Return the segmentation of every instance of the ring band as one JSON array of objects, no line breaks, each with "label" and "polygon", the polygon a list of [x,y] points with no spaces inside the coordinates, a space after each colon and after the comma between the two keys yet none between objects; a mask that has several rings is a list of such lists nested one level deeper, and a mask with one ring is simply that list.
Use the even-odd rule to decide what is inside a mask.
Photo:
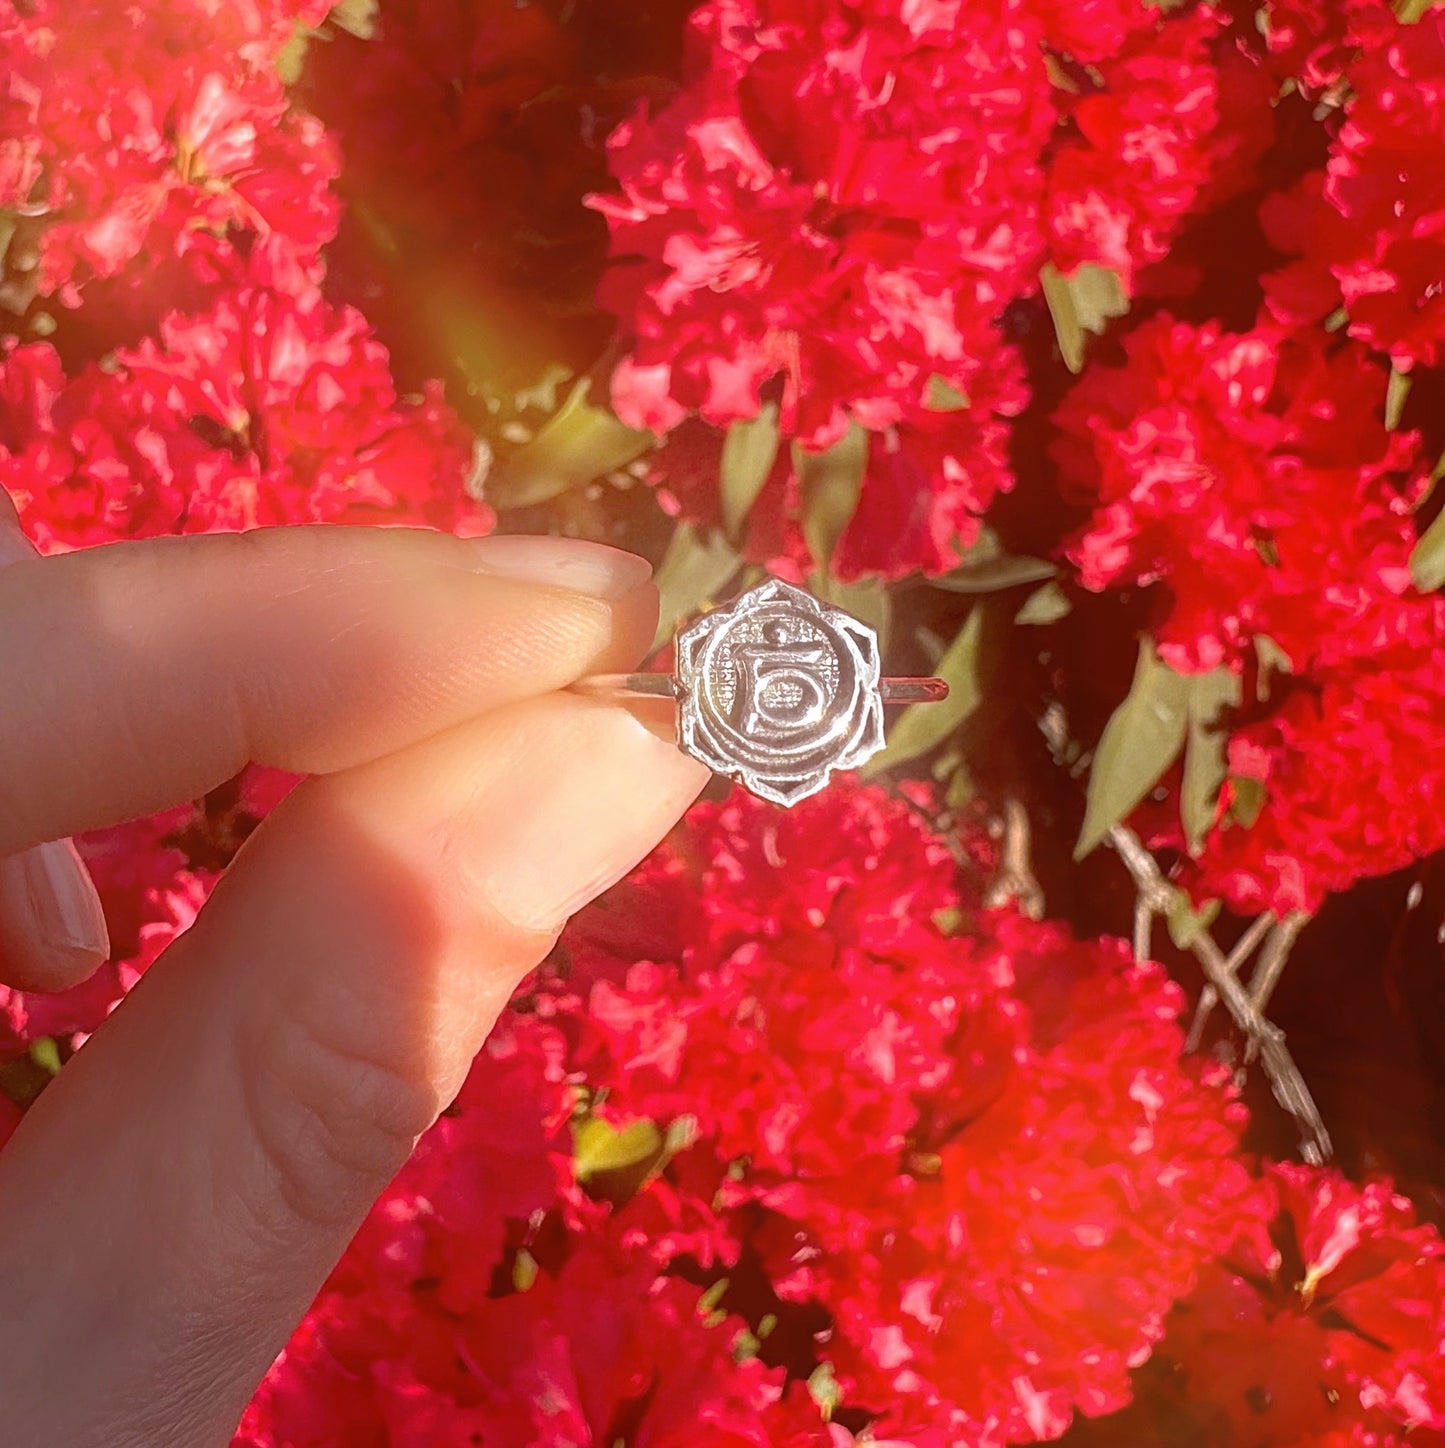
[{"label": "ring band", "polygon": [[676,672],[593,675],[577,681],[571,688],[592,696],[673,698],[678,704],[677,741],[680,748],[715,772],[737,781],[761,797],[788,807],[825,787],[834,771],[856,769],[885,747],[883,705],[939,702],[948,696],[948,684],[940,678],[883,678],[878,637],[868,624],[781,581],[771,579],[685,625],[675,637]]},{"label": "ring band", "polygon": [[[578,680],[570,687],[575,691],[592,696],[615,697],[665,697],[681,700],[684,692],[676,675],[658,672],[591,675]],[[889,705],[940,702],[947,698],[950,688],[945,680],[934,677],[889,677],[880,679],[877,686],[884,704]]]}]

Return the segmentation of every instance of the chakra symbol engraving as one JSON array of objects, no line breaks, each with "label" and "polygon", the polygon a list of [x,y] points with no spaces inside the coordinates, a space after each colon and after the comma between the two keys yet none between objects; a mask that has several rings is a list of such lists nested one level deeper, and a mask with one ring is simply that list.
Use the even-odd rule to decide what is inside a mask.
[{"label": "chakra symbol engraving", "polygon": [[867,625],[778,580],[769,580],[688,626],[677,638],[677,694],[680,700],[679,739],[685,749],[715,771],[739,781],[758,796],[789,806],[823,788],[834,770],[856,768],[884,746],[883,701],[879,685],[881,665],[877,636]]}]

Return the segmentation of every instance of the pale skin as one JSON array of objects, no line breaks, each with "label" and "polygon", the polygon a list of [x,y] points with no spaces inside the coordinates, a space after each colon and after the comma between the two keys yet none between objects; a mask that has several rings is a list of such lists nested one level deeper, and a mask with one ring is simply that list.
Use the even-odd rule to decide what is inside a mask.
[{"label": "pale skin", "polygon": [[653,637],[658,599],[642,560],[592,545],[513,539],[467,542],[423,531],[310,527],[122,544],[39,560],[0,496],[0,979],[31,989],[61,989],[88,976],[108,949],[92,886],[64,838],[199,796],[252,761],[310,774],[248,841],[205,909],[42,1095],[0,1157],[0,1401],[9,1448],[190,1448],[227,1443],[246,1401],[377,1196],[454,1093],[517,982],[547,953],[569,914],[632,867],[681,815],[708,777],[669,742],[668,723],[565,691],[579,676],[636,668]]}]

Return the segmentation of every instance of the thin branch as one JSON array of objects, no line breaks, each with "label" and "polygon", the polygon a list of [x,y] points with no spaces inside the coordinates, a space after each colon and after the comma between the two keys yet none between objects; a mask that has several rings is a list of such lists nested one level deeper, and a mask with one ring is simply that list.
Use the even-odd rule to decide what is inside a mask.
[{"label": "thin branch", "polygon": [[[1262,1016],[1229,966],[1229,961],[1206,929],[1196,932],[1191,947],[1207,978],[1236,1025],[1245,1034],[1251,1052],[1258,1055],[1277,1101],[1294,1119],[1301,1136],[1300,1151],[1305,1160],[1318,1165],[1331,1158],[1333,1150],[1330,1137],[1307,1086],[1285,1044],[1283,1031]],[[1106,838],[1128,868],[1140,896],[1155,913],[1166,910],[1174,895],[1153,857],[1129,828],[1115,825]]]},{"label": "thin branch", "polygon": [[1044,893],[1031,867],[1031,830],[1028,815],[1020,801],[1010,795],[1004,801],[999,868],[983,897],[985,908],[998,908],[1015,901],[1020,912],[1029,920],[1040,921],[1045,913]]},{"label": "thin branch", "polygon": [[[1261,1062],[1275,1098],[1295,1122],[1301,1138],[1299,1151],[1306,1161],[1320,1165],[1334,1154],[1330,1137],[1307,1086],[1285,1044],[1283,1032],[1263,1016],[1262,1010],[1242,986],[1236,973],[1256,943],[1249,935],[1259,927],[1257,921],[1227,958],[1204,927],[1195,932],[1190,945],[1217,1000],[1221,1001]],[[1135,950],[1139,955],[1140,911],[1148,917],[1168,912],[1177,894],[1164,878],[1155,859],[1131,830],[1116,824],[1106,838],[1128,869],[1136,887]],[[1051,702],[1038,724],[1056,761],[1063,765],[1072,757],[1065,713],[1059,704]],[[1270,957],[1268,991],[1272,991],[1289,948],[1304,922],[1301,917],[1291,917],[1291,929],[1286,938],[1282,925],[1275,936],[1284,940],[1278,959]],[[1148,924],[1144,928],[1146,950]]]},{"label": "thin branch", "polygon": [[1250,998],[1256,1010],[1262,1012],[1266,1009],[1292,948],[1309,916],[1296,912],[1277,925],[1263,951],[1250,983]]},{"label": "thin branch", "polygon": [[1305,914],[1296,912],[1277,924],[1271,933],[1250,980],[1249,993],[1252,1006],[1261,1016],[1265,1012],[1292,948],[1308,918]]},{"label": "thin branch", "polygon": [[1152,927],[1155,911],[1142,893],[1136,896],[1132,950],[1135,961],[1140,962],[1151,958],[1151,943]]},{"label": "thin branch", "polygon": [[[1276,921],[1273,913],[1267,911],[1255,919],[1231,951],[1226,960],[1226,967],[1232,975],[1238,977],[1241,968]],[[1206,982],[1202,990],[1191,1025],[1186,1044],[1188,1050],[1197,1051],[1201,1045],[1206,1024],[1218,1002],[1218,995],[1212,984]]]}]

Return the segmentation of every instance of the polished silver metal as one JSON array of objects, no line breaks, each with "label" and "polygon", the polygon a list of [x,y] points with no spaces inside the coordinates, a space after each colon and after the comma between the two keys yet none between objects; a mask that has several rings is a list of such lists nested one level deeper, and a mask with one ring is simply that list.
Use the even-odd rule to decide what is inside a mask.
[{"label": "polished silver metal", "polygon": [[[574,690],[592,695],[680,698],[679,683],[675,675],[653,672],[591,675],[579,680],[572,686]],[[948,697],[949,685],[940,678],[910,678],[884,677],[878,681],[884,705],[940,702]]]},{"label": "polished silver metal", "polygon": [[718,773],[738,781],[758,796],[788,807],[825,787],[833,771],[856,769],[884,747],[883,704],[935,702],[947,697],[948,684],[937,678],[882,678],[878,638],[870,626],[780,580],[767,580],[729,604],[701,616],[677,634],[676,673],[595,675],[573,686],[590,694],[674,697],[679,705],[678,736],[680,747]]}]

